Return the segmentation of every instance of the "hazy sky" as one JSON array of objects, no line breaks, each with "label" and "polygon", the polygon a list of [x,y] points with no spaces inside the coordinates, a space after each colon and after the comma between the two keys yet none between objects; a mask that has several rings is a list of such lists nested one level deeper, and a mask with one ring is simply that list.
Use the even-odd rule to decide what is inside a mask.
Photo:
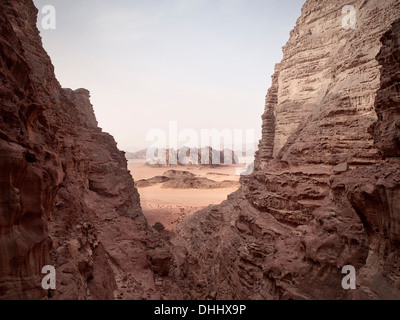
[{"label": "hazy sky", "polygon": [[91,93],[91,99],[100,127],[114,136],[120,148],[129,151],[146,147],[146,134],[152,129],[168,130],[169,121],[177,121],[179,131],[187,128],[199,131],[203,129],[254,129],[257,141],[261,134],[261,116],[263,112],[265,97],[275,65],[282,57],[282,47],[288,40],[289,34],[300,14],[304,0],[89,0],[33,0],[39,9],[46,5],[53,5],[56,9],[56,30],[45,30],[41,29],[41,21],[45,15],[39,12],[38,25],[42,35],[44,46],[51,58],[56,70],[56,75],[62,86],[74,89],[87,88]]}]

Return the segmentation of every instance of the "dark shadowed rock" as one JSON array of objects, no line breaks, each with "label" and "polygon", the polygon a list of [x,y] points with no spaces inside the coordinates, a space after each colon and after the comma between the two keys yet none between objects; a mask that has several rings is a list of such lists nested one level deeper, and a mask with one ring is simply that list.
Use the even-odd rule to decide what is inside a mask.
[{"label": "dark shadowed rock", "polygon": [[[149,227],[141,211],[139,195],[127,167],[127,162],[123,152],[119,151],[113,137],[98,128],[87,90],[62,89],[56,79],[50,59],[42,47],[36,24],[38,12],[31,1],[5,0],[0,2],[0,195],[0,299],[112,299],[116,298],[133,299],[160,298],[163,287],[158,286],[156,291],[151,262],[147,257],[155,251],[155,270],[160,267],[158,252],[163,251],[162,259],[167,261],[169,252],[164,246],[156,231]],[[47,291],[41,288],[42,268],[47,265],[55,266],[57,274],[56,290]],[[163,282],[171,295],[178,295],[179,291],[170,290],[175,286],[166,278]]]}]

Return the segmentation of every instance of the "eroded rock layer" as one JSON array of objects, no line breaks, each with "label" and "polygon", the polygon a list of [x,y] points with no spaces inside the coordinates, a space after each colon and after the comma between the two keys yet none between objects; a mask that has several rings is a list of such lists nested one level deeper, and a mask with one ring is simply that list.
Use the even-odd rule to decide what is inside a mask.
[{"label": "eroded rock layer", "polygon": [[382,38],[382,47],[377,57],[381,67],[381,84],[376,96],[375,106],[378,117],[378,121],[373,125],[372,130],[376,144],[386,161],[366,168],[360,168],[344,174],[341,180],[346,182],[348,190],[348,199],[362,220],[364,227],[369,239],[370,246],[369,255],[365,265],[360,271],[358,283],[362,289],[353,293],[354,297],[373,299],[379,298],[388,299],[400,299],[400,157],[400,145],[399,141],[400,133],[400,92],[399,88],[400,80],[400,19],[395,21],[391,27]]},{"label": "eroded rock layer", "polygon": [[[45,298],[68,299],[143,299],[160,298],[165,286],[169,291],[162,296],[174,298],[179,293],[167,279],[172,257],[163,244],[163,238],[154,230],[149,228],[141,210],[139,197],[128,169],[124,153],[119,151],[113,138],[98,127],[89,98],[89,91],[82,89],[76,90],[62,89],[55,77],[51,61],[43,49],[40,36],[36,27],[37,11],[31,0],[2,0],[0,4],[0,224],[0,299],[40,299]],[[42,268],[47,265],[55,266],[56,272],[56,289],[47,291],[42,288]]]},{"label": "eroded rock layer", "polygon": [[[127,168],[124,154],[119,151],[113,138],[98,128],[87,90],[62,89],[56,79],[51,61],[43,49],[36,25],[37,10],[31,0],[2,0],[0,7],[0,299],[172,299],[176,298],[211,299],[383,299],[400,298],[399,242],[400,201],[399,120],[399,33],[400,3],[396,0],[374,1],[360,0],[352,1],[356,14],[356,28],[344,29],[342,23],[345,0],[308,0],[284,50],[283,61],[276,66],[263,117],[263,133],[256,159],[254,174],[241,178],[241,188],[220,205],[208,207],[182,222],[176,234],[149,228],[140,208],[139,197]],[[357,269],[357,289],[348,291],[342,287],[342,268],[350,264]],[[55,266],[57,273],[56,290],[43,290],[41,268],[46,265]]]},{"label": "eroded rock layer", "polygon": [[[181,287],[188,286],[187,294],[193,298],[230,299],[304,299],[399,298],[398,223],[400,218],[399,171],[399,98],[399,51],[398,24],[393,24],[400,16],[400,3],[395,0],[376,1],[308,0],[283,52],[283,60],[277,66],[267,98],[263,122],[263,133],[256,159],[254,174],[241,179],[242,188],[222,204],[205,209],[184,221],[174,239],[176,255],[181,257],[178,271],[182,273]],[[342,287],[342,267],[352,265],[357,271],[357,289],[348,291]],[[350,14],[342,9],[349,4],[355,7],[356,28],[343,28],[343,19]]]}]

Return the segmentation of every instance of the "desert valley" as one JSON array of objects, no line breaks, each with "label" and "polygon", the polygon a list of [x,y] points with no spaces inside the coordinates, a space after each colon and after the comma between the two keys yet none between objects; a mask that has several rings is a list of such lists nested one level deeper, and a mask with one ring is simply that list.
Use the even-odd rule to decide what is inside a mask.
[{"label": "desert valley", "polygon": [[[133,177],[140,196],[143,212],[148,221],[149,225],[153,226],[158,222],[163,224],[166,229],[175,232],[177,224],[190,215],[210,205],[216,205],[226,200],[228,195],[238,190],[239,186],[239,175],[236,174],[236,169],[244,166],[240,165],[198,166],[178,167],[154,167],[147,165],[145,160],[128,160],[128,167]],[[159,177],[165,177],[160,179],[153,179]],[[156,182],[151,183],[152,180]]]},{"label": "desert valley", "polygon": [[[400,300],[400,2],[396,0],[340,0],[307,0],[283,50],[282,60],[277,62],[265,100],[260,124],[261,136],[252,166],[238,164],[229,147],[225,157],[231,163],[197,164],[204,151],[189,155],[185,149],[182,159],[151,160],[122,151],[117,140],[100,127],[93,103],[97,96],[86,89],[65,89],[57,79],[53,62],[45,50],[37,25],[40,12],[32,0],[1,0],[0,8],[0,300]],[[242,110],[232,108],[226,117],[219,116],[217,108],[202,110],[196,117],[207,116],[204,126],[223,125],[234,115],[244,122],[250,113],[250,106],[243,102]],[[146,107],[134,105],[120,117],[137,120],[134,130],[141,133],[141,122],[167,122],[170,109],[144,117]],[[127,38],[112,36],[112,43],[133,41],[137,50],[151,43],[151,49],[142,55],[152,58],[154,42],[148,41],[149,34],[133,33]],[[114,102],[124,96],[116,89],[109,89],[113,82],[106,77],[107,87],[96,91],[110,95],[108,109],[102,116],[103,120],[114,116]],[[157,80],[151,93],[141,89],[156,106],[169,102]],[[86,41],[99,41],[98,51],[111,50],[102,42],[106,37],[93,37],[83,32]],[[106,15],[96,21],[102,24],[112,19],[118,31],[123,30],[105,6]],[[187,104],[178,114],[193,118],[192,104]],[[143,22],[150,29],[158,25],[161,15]],[[215,149],[205,148],[209,160],[214,157]],[[190,76],[187,72],[179,84],[184,88]],[[113,52],[115,67],[122,52]],[[165,53],[168,63],[180,59]],[[224,99],[239,90],[226,90]],[[192,14],[182,21],[197,21]],[[175,11],[189,10],[186,3]],[[213,99],[217,92],[204,90]],[[232,7],[223,7],[222,13],[227,14]],[[144,63],[134,72],[141,74]],[[223,48],[221,40],[214,53]],[[246,170],[246,174],[238,175],[238,169]],[[92,72],[102,68],[103,60]],[[176,95],[176,99],[186,94],[182,91]],[[268,35],[272,30],[258,30]],[[190,102],[202,97],[198,93]]]}]

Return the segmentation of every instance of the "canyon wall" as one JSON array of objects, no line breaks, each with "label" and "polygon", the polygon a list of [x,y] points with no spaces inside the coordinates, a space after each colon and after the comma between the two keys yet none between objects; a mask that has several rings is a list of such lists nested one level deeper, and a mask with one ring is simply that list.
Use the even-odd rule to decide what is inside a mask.
[{"label": "canyon wall", "polygon": [[[203,299],[396,299],[400,298],[398,251],[400,209],[399,116],[399,50],[398,23],[394,23],[400,16],[400,2],[393,0],[377,1],[307,0],[283,53],[283,61],[277,65],[267,97],[263,122],[263,134],[256,157],[254,174],[241,178],[241,189],[219,206],[212,206],[185,220],[173,241],[179,264],[177,272],[181,277],[181,286],[190,298]],[[348,291],[342,288],[342,267],[352,265],[357,271],[357,289]],[[356,28],[343,28],[342,19],[350,13],[341,11],[347,5],[355,6]]]},{"label": "canyon wall", "polygon": [[[241,178],[241,188],[220,205],[209,207],[184,220],[175,234],[149,227],[141,211],[140,201],[123,152],[119,151],[113,138],[99,128],[90,101],[90,91],[62,89],[55,77],[50,59],[44,50],[36,27],[37,11],[31,0],[2,0],[0,7],[0,299],[348,299],[400,299],[399,261],[400,231],[400,133],[399,129],[400,97],[400,3],[395,0],[374,1],[370,0],[308,0],[283,52],[283,61],[277,65],[267,97],[263,118],[263,132],[253,174]],[[357,290],[342,289],[342,268],[350,264],[357,269]],[[47,265],[55,266],[57,283],[55,290],[43,290],[41,269]],[[344,5],[353,5],[356,10],[356,29],[343,29]]]},{"label": "canyon wall", "polygon": [[[400,168],[400,70],[400,19],[397,19],[382,38],[382,46],[377,58],[381,68],[380,87],[375,98],[375,108],[379,120],[372,126],[371,131],[375,139],[375,144],[380,151],[385,161],[367,168],[359,168],[345,174],[340,180],[346,181],[348,192],[348,199],[361,219],[369,239],[370,246],[369,255],[365,265],[360,271],[358,284],[362,287],[360,292],[354,292],[354,298],[367,298],[400,299]],[[337,186],[338,178],[333,184]]]},{"label": "canyon wall", "polygon": [[[3,0],[0,4],[0,229],[0,299],[156,299],[162,295],[173,298],[180,293],[168,279],[171,256],[160,233],[149,227],[141,211],[139,195],[127,167],[127,163],[123,152],[119,151],[113,138],[98,127],[87,90],[62,89],[55,77],[50,59],[44,50],[36,23],[38,13],[31,0]],[[43,276],[42,269],[46,264],[56,268],[56,290],[44,290],[41,285]]]}]

